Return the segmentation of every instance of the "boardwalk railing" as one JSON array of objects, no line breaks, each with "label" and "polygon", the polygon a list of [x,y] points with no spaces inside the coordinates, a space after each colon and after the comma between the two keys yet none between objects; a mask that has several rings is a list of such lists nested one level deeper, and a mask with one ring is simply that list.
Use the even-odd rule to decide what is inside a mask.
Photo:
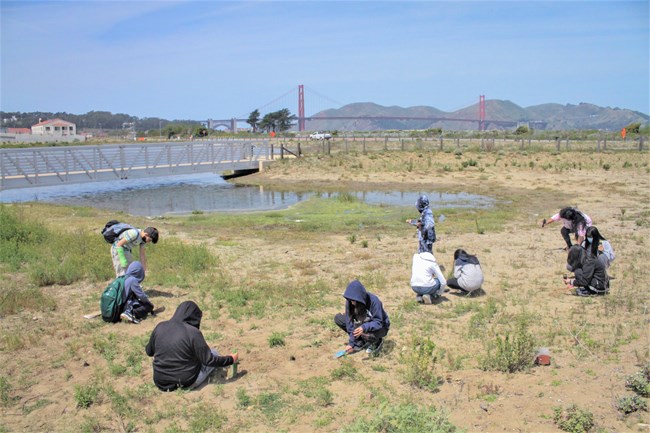
[{"label": "boardwalk railing", "polygon": [[206,172],[221,173],[225,171],[249,170],[258,169],[262,161],[272,160],[271,149],[267,140],[240,140],[242,141],[133,144],[93,146],[49,147],[13,149],[0,149],[0,189],[113,180]]}]

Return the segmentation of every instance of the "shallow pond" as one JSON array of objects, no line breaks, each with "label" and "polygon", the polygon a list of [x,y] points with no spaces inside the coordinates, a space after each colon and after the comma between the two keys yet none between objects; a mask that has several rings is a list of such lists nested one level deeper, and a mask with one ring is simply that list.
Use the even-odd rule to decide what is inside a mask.
[{"label": "shallow pond", "polygon": [[[235,212],[282,209],[317,195],[326,197],[335,196],[340,193],[274,191],[274,190],[257,186],[244,186],[231,184],[214,174],[196,174],[170,177],[66,185],[16,189],[7,190],[0,192],[0,203],[36,201],[69,205],[86,206],[124,212],[128,214],[151,217],[174,214],[187,214],[198,211],[205,212]],[[466,193],[445,193],[428,190],[409,192],[359,191],[340,191],[350,194],[367,203],[397,206],[413,206],[421,193],[428,194],[432,209],[451,207],[483,208],[493,206],[497,200],[489,197]]]}]

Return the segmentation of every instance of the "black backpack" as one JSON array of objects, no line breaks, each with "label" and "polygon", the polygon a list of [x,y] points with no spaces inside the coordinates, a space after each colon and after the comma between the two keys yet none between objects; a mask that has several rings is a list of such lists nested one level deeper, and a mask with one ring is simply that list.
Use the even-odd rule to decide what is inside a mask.
[{"label": "black backpack", "polygon": [[105,225],[101,232],[106,242],[110,244],[113,244],[120,234],[125,231],[135,227],[125,223],[121,223],[116,220],[109,220]]}]

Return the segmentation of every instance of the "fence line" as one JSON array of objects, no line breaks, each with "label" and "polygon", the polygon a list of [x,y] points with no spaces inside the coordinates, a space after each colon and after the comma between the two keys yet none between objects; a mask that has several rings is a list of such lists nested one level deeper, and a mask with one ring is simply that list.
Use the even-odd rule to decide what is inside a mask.
[{"label": "fence line", "polygon": [[356,152],[399,151],[453,151],[467,149],[486,151],[518,151],[527,150],[560,152],[565,151],[644,151],[648,147],[643,136],[636,140],[604,139],[579,140],[563,138],[549,139],[515,138],[481,138],[441,137],[406,137],[384,136],[336,136],[329,140],[279,139],[281,142],[300,147],[302,154],[326,154]]}]

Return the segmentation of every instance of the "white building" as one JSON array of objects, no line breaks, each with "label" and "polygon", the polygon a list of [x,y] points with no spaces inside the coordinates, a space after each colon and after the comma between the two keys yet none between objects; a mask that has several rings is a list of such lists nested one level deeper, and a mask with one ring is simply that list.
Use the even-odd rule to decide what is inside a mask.
[{"label": "white building", "polygon": [[58,118],[54,119],[42,121],[35,125],[31,126],[32,135],[66,136],[76,135],[76,125],[73,123]]}]

